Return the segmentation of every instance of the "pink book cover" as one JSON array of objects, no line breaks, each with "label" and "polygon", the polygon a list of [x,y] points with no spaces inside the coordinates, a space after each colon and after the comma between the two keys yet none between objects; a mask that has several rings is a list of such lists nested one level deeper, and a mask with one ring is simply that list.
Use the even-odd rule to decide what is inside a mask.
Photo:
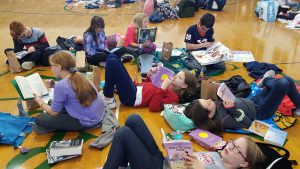
[{"label": "pink book cover", "polygon": [[171,168],[172,169],[186,169],[186,167],[184,164],[183,154],[184,155],[189,154],[193,154],[191,141],[185,140],[175,140],[173,141],[169,141],[164,143],[165,148],[167,152],[169,164]]},{"label": "pink book cover", "polygon": [[218,144],[221,140],[222,142],[222,138],[214,134],[209,132],[209,131],[198,129],[195,130],[188,134],[199,144],[203,146],[208,149],[214,149],[212,148]]},{"label": "pink book cover", "polygon": [[158,67],[158,69],[151,77],[152,84],[155,85],[155,86],[160,88],[162,83],[163,83],[164,80],[169,78],[173,77],[175,73],[169,69],[162,66]]}]

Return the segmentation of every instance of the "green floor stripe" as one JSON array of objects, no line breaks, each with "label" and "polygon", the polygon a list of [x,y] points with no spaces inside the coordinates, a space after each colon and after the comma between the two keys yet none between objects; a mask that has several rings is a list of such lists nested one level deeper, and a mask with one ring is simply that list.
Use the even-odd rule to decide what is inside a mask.
[{"label": "green floor stripe", "polygon": [[0,101],[6,101],[13,100],[17,100],[21,98],[0,98]]},{"label": "green floor stripe", "polygon": [[0,77],[9,73],[11,71],[6,71],[2,73],[1,72]]},{"label": "green floor stripe", "polygon": [[30,116],[34,114],[39,114],[44,113],[43,110],[30,110],[32,111],[28,111],[28,115]]},{"label": "green floor stripe", "polygon": [[47,159],[40,164],[40,165],[35,168],[36,169],[51,169],[52,166],[48,164],[48,160]]},{"label": "green floor stripe", "polygon": [[226,64],[231,66],[234,67],[230,70],[233,71],[234,71],[234,70],[242,68],[243,67],[239,67],[234,64],[230,63],[226,63]]}]

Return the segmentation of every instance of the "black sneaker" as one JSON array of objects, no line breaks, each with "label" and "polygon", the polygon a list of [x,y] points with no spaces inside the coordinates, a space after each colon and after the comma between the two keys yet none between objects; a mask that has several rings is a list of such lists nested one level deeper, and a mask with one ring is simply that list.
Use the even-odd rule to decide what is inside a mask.
[{"label": "black sneaker", "polygon": [[133,60],[133,56],[131,55],[125,55],[121,57],[121,58],[122,63],[131,62],[129,61]]}]

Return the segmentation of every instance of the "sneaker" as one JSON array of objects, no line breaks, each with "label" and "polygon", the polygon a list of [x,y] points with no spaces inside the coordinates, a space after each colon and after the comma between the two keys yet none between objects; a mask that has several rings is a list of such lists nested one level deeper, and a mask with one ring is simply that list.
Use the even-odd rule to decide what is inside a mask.
[{"label": "sneaker", "polygon": [[109,108],[112,109],[116,108],[116,102],[114,97],[110,98],[105,97],[103,93],[103,91],[101,91],[100,94],[104,103],[104,106]]},{"label": "sneaker", "polygon": [[99,66],[102,67],[106,67],[106,62],[99,62]]},{"label": "sneaker", "polygon": [[35,68],[35,63],[32,61],[28,61],[23,63],[22,63],[21,67],[26,70],[31,70],[34,66]]},{"label": "sneaker", "polygon": [[42,127],[37,125],[38,124],[34,124],[32,128],[32,130],[36,133],[40,135],[50,133],[54,131],[55,130],[47,129]]},{"label": "sneaker", "polygon": [[272,77],[270,78],[275,77],[275,72],[272,70],[270,70],[266,72],[263,77],[257,84],[258,87],[263,87],[263,81],[268,77]]},{"label": "sneaker", "polygon": [[9,65],[8,59],[6,59],[5,62],[6,65]]},{"label": "sneaker", "polygon": [[299,116],[300,116],[300,109],[298,108],[297,108],[294,113]]},{"label": "sneaker", "polygon": [[124,63],[129,62],[134,59],[132,55],[125,55],[121,57],[121,62]]}]

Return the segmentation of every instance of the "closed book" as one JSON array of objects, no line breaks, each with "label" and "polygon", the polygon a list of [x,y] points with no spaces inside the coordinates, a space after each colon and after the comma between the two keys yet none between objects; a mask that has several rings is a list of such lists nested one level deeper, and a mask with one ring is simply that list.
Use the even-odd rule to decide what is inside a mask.
[{"label": "closed book", "polygon": [[83,141],[82,139],[72,139],[74,140],[70,140],[54,141],[52,142],[49,147],[50,151],[50,155],[53,156],[57,157],[60,156],[80,155],[82,153],[82,149]]},{"label": "closed book", "polygon": [[262,137],[266,137],[265,136],[270,127],[270,124],[266,123],[262,121],[256,120],[254,120],[248,130],[251,132],[256,134]]},{"label": "closed book", "polygon": [[46,153],[48,162],[48,164],[52,164],[62,161],[73,158],[80,156],[81,155],[76,155],[60,156],[51,156],[50,153],[50,149],[46,149]]},{"label": "closed book", "polygon": [[151,79],[152,84],[159,88],[160,88],[162,84],[165,79],[169,79],[174,76],[175,73],[171,70],[162,66],[159,66],[157,71],[150,77]]},{"label": "closed book", "polygon": [[268,143],[282,147],[283,147],[284,144],[287,136],[287,132],[277,129],[276,129],[272,127],[270,127],[268,131],[266,133],[264,138],[264,142]]},{"label": "closed book", "polygon": [[197,129],[193,131],[188,135],[191,136],[195,141],[195,142],[206,148],[210,150],[213,150],[215,146],[217,146],[222,140],[222,138],[208,131],[199,129]]},{"label": "closed book", "polygon": [[191,155],[193,153],[192,148],[192,144],[190,141],[186,140],[172,140],[164,143],[165,148],[167,153],[167,156],[171,169],[184,169],[188,168],[184,165],[185,160],[184,160],[183,156],[189,154]]}]

